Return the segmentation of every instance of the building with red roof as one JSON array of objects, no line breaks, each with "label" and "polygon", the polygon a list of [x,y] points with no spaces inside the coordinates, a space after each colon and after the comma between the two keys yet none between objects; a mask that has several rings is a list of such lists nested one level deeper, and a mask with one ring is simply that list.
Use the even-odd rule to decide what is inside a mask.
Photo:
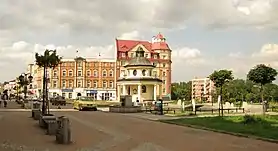
[{"label": "building with red roof", "polygon": [[172,64],[171,57],[171,50],[169,46],[166,41],[166,38],[160,33],[157,34],[157,35],[153,37],[151,41],[135,40],[128,40],[116,39],[116,55],[117,59],[116,64],[116,74],[117,80],[120,76],[121,77],[129,71],[125,71],[124,65],[126,65],[130,59],[134,58],[136,54],[135,52],[139,47],[143,49],[145,53],[144,54],[147,59],[155,65],[155,69],[154,69],[152,74],[156,76],[163,81],[162,85],[157,88],[157,92],[161,92],[159,93],[163,96],[160,97],[169,96],[170,96],[171,92],[171,69],[172,71],[171,64]]}]

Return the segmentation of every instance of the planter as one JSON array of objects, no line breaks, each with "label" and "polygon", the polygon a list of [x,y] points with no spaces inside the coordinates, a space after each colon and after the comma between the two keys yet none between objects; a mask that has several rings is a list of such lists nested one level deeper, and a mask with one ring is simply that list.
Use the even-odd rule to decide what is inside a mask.
[{"label": "planter", "polygon": [[52,114],[46,114],[44,115],[40,114],[39,122],[39,126],[44,129],[48,128],[47,127],[47,125],[46,120],[55,118],[56,117]]},{"label": "planter", "polygon": [[33,109],[32,112],[32,116],[34,120],[39,120],[40,119],[41,111],[40,109]]}]

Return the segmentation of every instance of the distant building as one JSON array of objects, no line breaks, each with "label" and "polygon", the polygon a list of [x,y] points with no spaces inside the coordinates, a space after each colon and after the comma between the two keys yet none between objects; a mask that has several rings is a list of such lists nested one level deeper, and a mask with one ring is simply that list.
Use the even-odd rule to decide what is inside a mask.
[{"label": "distant building", "polygon": [[214,85],[213,81],[212,81],[208,78],[195,78],[193,79],[192,80],[192,99],[198,100],[201,101],[201,100],[207,102],[211,102],[212,100],[212,95],[214,94],[212,94],[215,88]]}]

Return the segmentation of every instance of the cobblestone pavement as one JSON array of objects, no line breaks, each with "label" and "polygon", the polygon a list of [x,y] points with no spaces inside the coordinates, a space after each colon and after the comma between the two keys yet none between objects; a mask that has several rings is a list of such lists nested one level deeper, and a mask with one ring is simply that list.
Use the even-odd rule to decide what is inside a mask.
[{"label": "cobblestone pavement", "polygon": [[[38,121],[35,121],[29,117],[31,113],[25,112],[0,112],[0,142],[2,145],[0,151],[6,151],[18,149],[28,150],[35,149],[39,151],[47,149],[51,151],[73,151],[77,150],[100,151],[182,151],[186,150],[195,151],[219,151],[223,150],[228,151],[263,151],[273,151],[277,150],[278,144],[238,137],[217,133],[173,125],[146,120],[131,116],[127,116],[123,114],[108,113],[102,112],[59,112],[53,113],[58,116],[64,115],[70,118],[72,128],[73,142],[71,145],[58,145],[54,143],[55,137],[45,135],[42,129],[37,126]],[[10,150],[3,150],[4,147]]]}]

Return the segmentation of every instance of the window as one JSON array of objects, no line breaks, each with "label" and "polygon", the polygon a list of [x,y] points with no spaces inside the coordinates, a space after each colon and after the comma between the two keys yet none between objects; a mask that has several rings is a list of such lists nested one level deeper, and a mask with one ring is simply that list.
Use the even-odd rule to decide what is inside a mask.
[{"label": "window", "polygon": [[57,81],[53,81],[53,88],[57,88]]},{"label": "window", "polygon": [[144,85],[142,85],[142,93],[146,93],[146,86]]},{"label": "window", "polygon": [[134,76],[138,75],[137,74],[137,70],[134,70],[133,73]]},{"label": "window", "polygon": [[164,76],[166,76],[166,72],[164,70],[163,75]]},{"label": "window", "polygon": [[98,71],[96,70],[94,70],[94,77],[97,77],[98,75]]},{"label": "window", "polygon": [[77,66],[80,67],[82,67],[82,62],[80,60],[78,63],[77,61]]},{"label": "window", "polygon": [[57,71],[58,70],[54,70],[53,73],[53,77],[57,77],[58,76]]},{"label": "window", "polygon": [[107,88],[107,82],[105,81],[104,80],[102,85],[104,85],[101,87],[106,88]]},{"label": "window", "polygon": [[98,87],[98,82],[96,81],[93,82],[93,87],[96,88]]},{"label": "window", "polygon": [[62,87],[65,88],[66,86],[66,80],[63,80],[62,83]]},{"label": "window", "polygon": [[72,88],[73,88],[73,81],[71,79],[69,82],[69,87]]},{"label": "window", "polygon": [[164,89],[163,87],[163,93],[167,92],[166,91],[165,87]]},{"label": "window", "polygon": [[91,70],[87,70],[87,76],[90,77],[91,75]]},{"label": "window", "polygon": [[63,70],[62,73],[63,76],[66,76],[66,72],[67,74],[66,70]]},{"label": "window", "polygon": [[80,81],[77,82],[77,87],[80,88],[82,87],[82,82]]},{"label": "window", "polygon": [[142,73],[143,76],[146,76],[146,70],[143,70]]},{"label": "window", "polygon": [[133,58],[134,57],[134,53],[131,53],[130,57]]},{"label": "window", "polygon": [[73,75],[73,70],[69,70],[68,73],[68,75],[72,77]]},{"label": "window", "polygon": [[72,93],[69,93],[68,96],[69,99],[73,98],[72,97]]},{"label": "window", "polygon": [[148,54],[146,52],[145,57],[148,58]]},{"label": "window", "polygon": [[157,59],[157,55],[154,55],[154,59]]},{"label": "window", "polygon": [[126,56],[125,53],[122,53],[122,57],[125,57]]},{"label": "window", "polygon": [[91,86],[91,81],[89,79],[87,82],[87,88],[90,88]]},{"label": "window", "polygon": [[112,88],[113,88],[113,81],[109,81],[109,87]]},{"label": "window", "polygon": [[66,93],[62,93],[62,97],[65,97],[66,95]]},{"label": "window", "polygon": [[109,76],[112,77],[113,77],[113,70],[110,70],[109,72]]},{"label": "window", "polygon": [[163,67],[166,67],[166,65],[167,64],[163,63]]},{"label": "window", "polygon": [[102,76],[105,77],[107,76],[107,71],[105,70],[102,71]]},{"label": "window", "polygon": [[164,59],[166,59],[166,56],[164,55],[161,57]]},{"label": "window", "polygon": [[80,70],[78,70],[78,77],[81,77],[82,75],[82,71]]},{"label": "window", "polygon": [[154,78],[155,77],[159,76],[157,75],[157,71],[153,71]]}]

